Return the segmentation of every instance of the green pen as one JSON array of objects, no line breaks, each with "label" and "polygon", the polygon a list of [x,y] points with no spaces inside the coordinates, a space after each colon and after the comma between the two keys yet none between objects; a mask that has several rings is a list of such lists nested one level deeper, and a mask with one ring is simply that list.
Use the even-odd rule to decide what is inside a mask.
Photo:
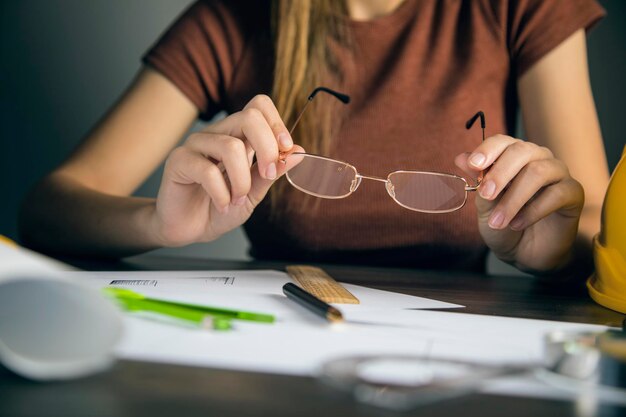
[{"label": "green pen", "polygon": [[146,307],[151,311],[159,312],[170,311],[174,313],[168,315],[179,314],[196,313],[192,315],[196,321],[199,316],[206,317],[207,315],[214,318],[243,320],[264,323],[272,323],[276,320],[273,315],[261,313],[232,310],[228,309],[191,304],[163,300],[148,298],[143,295],[127,289],[106,287],[104,291],[108,294],[125,303],[134,305],[138,309]]},{"label": "green pen", "polygon": [[217,315],[210,315],[200,311],[188,308],[168,304],[157,300],[149,299],[140,294],[130,290],[109,287],[102,290],[105,294],[115,299],[121,307],[129,311],[136,312],[144,312],[155,313],[184,321],[206,329],[223,330],[228,330],[232,328],[230,318]]},{"label": "green pen", "polygon": [[113,296],[118,304],[127,311],[136,312],[146,312],[153,313],[188,322],[204,329],[225,330],[231,329],[231,319],[226,317],[214,316],[210,315],[191,309],[163,304],[156,301]]}]

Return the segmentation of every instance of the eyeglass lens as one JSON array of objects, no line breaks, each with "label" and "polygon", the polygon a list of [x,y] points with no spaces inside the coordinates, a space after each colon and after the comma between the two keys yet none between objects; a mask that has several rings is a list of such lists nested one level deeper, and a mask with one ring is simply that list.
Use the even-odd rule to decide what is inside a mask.
[{"label": "eyeglass lens", "polygon": [[[425,172],[405,172],[401,171],[390,174],[387,184],[387,190],[394,200],[404,207],[415,210],[429,212],[444,212],[459,209],[464,205],[467,194],[465,189],[466,183],[461,178],[445,174]],[[300,163],[287,172],[287,178],[292,185],[304,192],[323,198],[340,198],[347,197],[359,185],[356,168],[342,162],[314,155],[302,154],[293,154],[288,157],[302,158]]]},{"label": "eyeglass lens", "polygon": [[445,174],[422,172],[396,172],[391,174],[388,178],[392,188],[390,193],[398,203],[408,208],[425,211],[434,212],[448,211],[455,210],[462,207],[465,203],[466,197],[465,182],[461,179],[457,177]]},{"label": "eyeglass lens", "polygon": [[291,154],[289,158],[303,157],[300,163],[287,172],[287,178],[294,186],[302,191],[324,198],[340,198],[348,196],[352,191],[353,184],[355,184],[357,173],[355,169],[351,166],[341,162],[313,155],[297,154]]}]

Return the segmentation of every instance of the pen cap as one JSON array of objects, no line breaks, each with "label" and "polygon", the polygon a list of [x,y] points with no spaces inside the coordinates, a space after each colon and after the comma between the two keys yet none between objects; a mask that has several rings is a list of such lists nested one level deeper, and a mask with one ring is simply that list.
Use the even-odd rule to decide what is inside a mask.
[{"label": "pen cap", "polygon": [[60,265],[24,249],[0,245],[0,363],[14,372],[25,377],[38,380],[65,379],[83,376],[104,369],[112,363],[112,350],[121,336],[122,326],[121,315],[115,306],[95,289],[65,277]]}]

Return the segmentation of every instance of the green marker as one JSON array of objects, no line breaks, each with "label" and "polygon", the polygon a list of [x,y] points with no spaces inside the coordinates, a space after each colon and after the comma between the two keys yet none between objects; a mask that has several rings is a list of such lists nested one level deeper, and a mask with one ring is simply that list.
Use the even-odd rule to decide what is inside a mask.
[{"label": "green marker", "polygon": [[164,304],[158,301],[142,299],[140,298],[115,295],[114,291],[109,291],[118,289],[106,288],[105,293],[112,295],[119,305],[127,311],[136,312],[144,312],[155,313],[187,322],[206,329],[223,330],[228,330],[232,327],[230,318],[209,315],[199,311],[187,308]]},{"label": "green marker", "polygon": [[148,298],[143,295],[127,289],[107,287],[102,291],[118,300],[127,310],[142,311],[150,311],[194,322],[200,324],[208,318],[213,320],[213,328],[224,330],[225,323],[228,322],[228,328],[230,328],[230,320],[234,319],[258,322],[263,323],[272,323],[276,320],[273,315],[261,313],[241,311],[198,305],[163,300]]}]

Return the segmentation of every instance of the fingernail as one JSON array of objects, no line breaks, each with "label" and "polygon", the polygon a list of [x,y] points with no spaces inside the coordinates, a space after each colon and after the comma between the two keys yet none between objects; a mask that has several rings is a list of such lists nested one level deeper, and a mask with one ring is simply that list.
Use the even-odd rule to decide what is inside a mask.
[{"label": "fingernail", "polygon": [[476,167],[481,167],[484,163],[486,160],[486,156],[481,153],[477,153],[470,157],[470,163]]},{"label": "fingernail", "polygon": [[234,201],[234,205],[236,206],[240,206],[244,205],[247,199],[247,197],[246,196],[242,196]]},{"label": "fingernail", "polygon": [[480,194],[482,198],[488,199],[492,197],[495,192],[496,186],[495,182],[494,182],[490,180],[487,181],[481,185],[480,190]]},{"label": "fingernail", "polygon": [[266,177],[267,179],[274,180],[276,177],[277,170],[276,165],[275,163],[272,163],[267,167],[266,172]]},{"label": "fingernail", "polygon": [[498,229],[502,225],[504,220],[504,216],[502,212],[498,211],[494,212],[496,213],[493,213],[489,221],[489,225],[491,228]]},{"label": "fingernail", "polygon": [[524,221],[522,217],[520,216],[521,217],[517,217],[511,221],[510,225],[511,229],[516,230],[521,230],[523,227]]},{"label": "fingernail", "polygon": [[293,146],[293,142],[289,134],[285,132],[278,134],[278,138],[279,142],[284,149],[289,149]]}]

